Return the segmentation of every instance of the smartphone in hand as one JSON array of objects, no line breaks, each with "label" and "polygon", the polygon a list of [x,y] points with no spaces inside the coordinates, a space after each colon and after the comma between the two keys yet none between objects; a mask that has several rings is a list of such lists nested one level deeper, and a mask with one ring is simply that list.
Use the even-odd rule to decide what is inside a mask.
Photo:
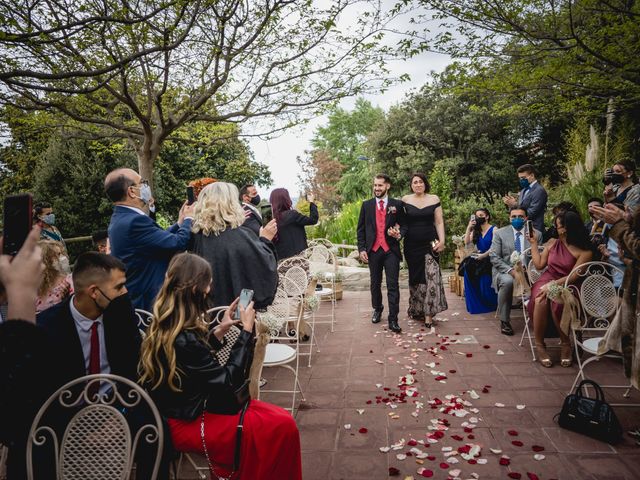
[{"label": "smartphone in hand", "polygon": [[32,228],[33,215],[32,198],[31,194],[22,194],[5,197],[4,202],[3,245],[3,254],[16,255],[23,245]]},{"label": "smartphone in hand", "polygon": [[266,226],[273,218],[273,213],[271,204],[266,204],[261,207],[261,213],[263,222],[263,226]]},{"label": "smartphone in hand", "polygon": [[527,237],[531,238],[535,233],[535,231],[531,220],[527,220],[525,225],[526,225],[525,229],[526,227],[525,233]]},{"label": "smartphone in hand", "polygon": [[196,202],[195,201],[194,188],[193,186],[187,186],[187,204],[189,205],[191,205]]},{"label": "smartphone in hand", "polygon": [[241,293],[240,293],[238,306],[236,310],[235,319],[238,320],[240,319],[240,306],[246,308],[251,302],[253,298],[254,291],[250,289],[242,289]]}]

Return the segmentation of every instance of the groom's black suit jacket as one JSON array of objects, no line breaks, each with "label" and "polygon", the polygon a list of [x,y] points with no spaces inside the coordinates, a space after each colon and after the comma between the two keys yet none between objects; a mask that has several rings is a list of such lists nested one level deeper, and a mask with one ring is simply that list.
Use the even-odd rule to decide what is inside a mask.
[{"label": "groom's black suit jacket", "polygon": [[[372,248],[375,243],[377,234],[376,221],[376,210],[378,207],[378,198],[373,198],[363,202],[360,213],[357,229],[357,240],[359,252],[365,251],[370,254]],[[399,241],[388,235],[388,229],[396,224],[400,225],[401,236],[404,237],[407,228],[404,218],[404,205],[402,201],[388,197],[387,207],[386,205],[385,237],[390,250],[400,259],[402,258],[401,254]]]}]

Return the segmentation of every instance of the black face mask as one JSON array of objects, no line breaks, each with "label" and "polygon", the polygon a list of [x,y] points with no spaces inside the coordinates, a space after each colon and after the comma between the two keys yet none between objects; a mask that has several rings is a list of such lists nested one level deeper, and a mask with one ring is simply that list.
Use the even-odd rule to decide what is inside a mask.
[{"label": "black face mask", "polygon": [[106,307],[103,307],[98,304],[94,298],[94,302],[97,307],[103,314],[109,311],[125,311],[120,309],[124,307],[123,306],[128,304],[130,309],[132,308],[130,298],[126,293],[112,299],[103,293],[99,287],[98,290],[103,297],[109,301]]},{"label": "black face mask", "polygon": [[477,217],[476,220],[476,224],[480,226],[484,224],[485,224],[487,219],[483,217]]},{"label": "black face mask", "polygon": [[255,206],[258,206],[261,200],[260,196],[259,195],[255,195],[257,196],[251,198],[249,202]]},{"label": "black face mask", "polygon": [[613,173],[611,176],[612,183],[616,185],[622,184],[624,182],[625,178],[622,174],[617,173]]}]

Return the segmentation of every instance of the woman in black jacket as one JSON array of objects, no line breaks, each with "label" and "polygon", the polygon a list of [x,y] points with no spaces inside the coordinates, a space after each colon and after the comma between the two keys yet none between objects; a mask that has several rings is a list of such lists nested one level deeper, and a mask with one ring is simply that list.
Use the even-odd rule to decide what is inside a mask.
[{"label": "woman in black jacket", "polygon": [[[206,453],[211,463],[213,478],[231,475],[241,406],[237,402],[234,393],[244,382],[246,369],[254,343],[253,333],[255,314],[252,302],[246,309],[240,308],[241,320],[231,320],[230,312],[234,312],[239,301],[235,300],[225,314],[223,321],[215,328],[207,343],[207,326],[204,320],[212,277],[209,263],[194,254],[184,253],[174,257],[169,266],[165,281],[154,305],[153,318],[142,346],[140,366],[142,383],[149,389],[161,413],[167,417],[173,443],[177,451]],[[294,420],[284,409],[258,400],[251,400],[244,416],[241,450],[240,479],[301,479],[301,459],[299,434]],[[210,352],[221,347],[224,334],[236,324],[242,327],[242,332],[232,349],[228,362],[222,367]],[[202,434],[206,445],[204,450]]]},{"label": "woman in black jacket", "polygon": [[305,226],[317,224],[319,218],[318,209],[314,201],[314,196],[310,194],[306,197],[310,204],[310,215],[306,216],[292,208],[292,201],[288,191],[283,188],[279,188],[272,191],[270,198],[273,214],[277,224],[278,233],[274,240],[275,246],[279,261],[280,260],[297,255],[308,247]]}]

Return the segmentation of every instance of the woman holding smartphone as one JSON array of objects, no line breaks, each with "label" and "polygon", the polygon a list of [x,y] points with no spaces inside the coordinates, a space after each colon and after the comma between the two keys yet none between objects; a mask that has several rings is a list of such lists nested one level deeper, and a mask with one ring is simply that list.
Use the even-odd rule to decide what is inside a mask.
[{"label": "woman holding smartphone", "polygon": [[272,206],[273,217],[276,221],[278,229],[277,237],[273,238],[279,261],[297,255],[308,247],[305,227],[317,224],[319,219],[319,213],[312,194],[308,194],[306,198],[309,203],[310,208],[310,212],[309,216],[302,214],[293,208],[293,203],[288,191],[284,188],[279,188],[272,191],[270,198],[270,202]]},{"label": "woman holding smartphone", "polygon": [[407,224],[407,231],[404,241],[404,255],[408,265],[410,294],[408,313],[409,317],[415,320],[424,321],[427,328],[432,326],[434,316],[448,308],[438,260],[439,254],[444,250],[445,236],[443,213],[439,197],[428,193],[430,188],[428,180],[423,173],[417,172],[412,175],[410,185],[412,193],[403,197],[405,212],[405,220]]},{"label": "woman holding smartphone", "polygon": [[[549,368],[553,365],[545,346],[544,339],[547,332],[548,320],[550,315],[561,340],[561,366],[570,368],[572,361],[572,351],[569,337],[559,329],[563,306],[548,299],[547,295],[550,285],[555,284],[563,286],[569,274],[575,267],[592,260],[592,247],[588,234],[580,217],[576,212],[566,211],[554,217],[554,224],[558,234],[558,238],[549,240],[545,245],[544,250],[540,253],[538,249],[538,242],[535,234],[528,233],[531,246],[532,262],[537,270],[547,269],[537,281],[533,284],[531,292],[531,300],[528,306],[530,316],[533,320],[537,357],[542,366]],[[569,284],[577,279],[569,278]]]},{"label": "woman holding smartphone", "polygon": [[464,279],[465,300],[467,311],[471,314],[477,314],[495,311],[497,306],[497,294],[492,287],[492,268],[489,257],[493,236],[494,226],[490,224],[491,216],[489,210],[485,208],[478,208],[471,217],[464,238],[466,247],[474,246],[475,252],[465,260]]},{"label": "woman holding smartphone", "polygon": [[[166,417],[174,446],[178,451],[205,454],[210,463],[212,478],[230,478],[234,469],[234,458],[239,453],[239,478],[268,480],[301,479],[301,457],[299,433],[293,417],[282,408],[257,400],[250,400],[245,410],[238,402],[234,392],[244,383],[246,371],[254,344],[253,334],[255,314],[253,301],[245,309],[237,299],[231,304],[222,321],[207,339],[208,327],[204,320],[207,308],[207,296],[212,287],[211,269],[207,261],[193,254],[183,253],[173,258],[168,268],[165,281],[154,304],[152,320],[142,345],[140,363],[141,383],[149,390],[162,415]],[[242,332],[232,348],[229,359],[224,366],[217,362],[211,351],[221,348],[224,334],[235,325],[242,326]],[[236,446],[237,426],[243,424],[239,452]],[[237,307],[240,312],[240,320],[232,320]]]}]

